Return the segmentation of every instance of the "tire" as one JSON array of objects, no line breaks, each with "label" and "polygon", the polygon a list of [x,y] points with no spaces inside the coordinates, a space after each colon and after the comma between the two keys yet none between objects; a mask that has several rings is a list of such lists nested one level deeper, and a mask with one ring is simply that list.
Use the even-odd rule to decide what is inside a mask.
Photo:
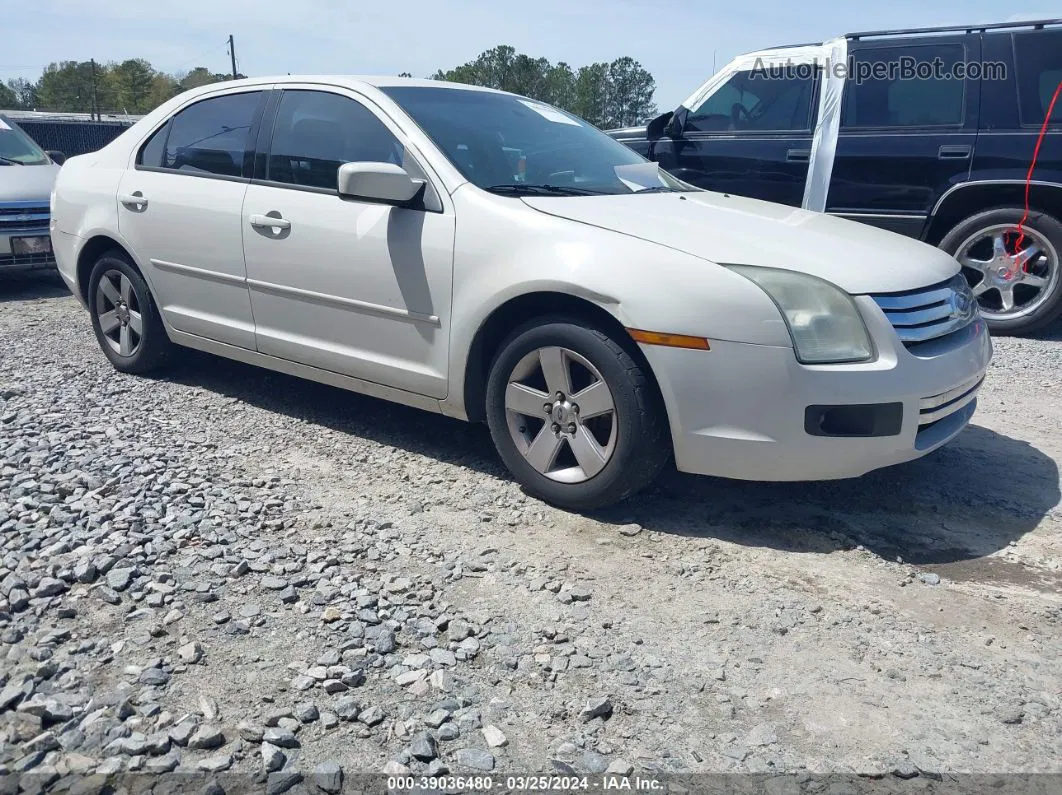
[{"label": "tire", "polygon": [[93,266],[88,283],[88,304],[94,332],[101,349],[116,370],[126,373],[143,374],[160,369],[171,359],[174,347],[168,337],[150,290],[140,273],[123,252],[112,250],[102,255]]},{"label": "tire", "polygon": [[[1013,247],[1017,244],[1017,225],[1025,211],[1020,207],[1003,207],[982,212],[966,219],[949,231],[938,246],[958,259],[978,299],[979,305],[991,332],[1001,335],[1029,334],[1047,327],[1062,314],[1062,223],[1052,215],[1037,211],[1031,212],[1024,226],[1025,236],[1021,251],[1028,252],[1033,245],[1038,252],[1020,271],[1016,267]],[[1006,304],[1006,292],[1010,294],[1011,307]]]},{"label": "tire", "polygon": [[[499,456],[527,492],[559,508],[586,512],[619,502],[649,485],[671,457],[671,442],[665,411],[654,385],[628,352],[606,333],[572,318],[543,318],[518,328],[502,345],[491,366],[486,393],[486,419]],[[562,402],[555,393],[569,389]],[[563,384],[562,372],[567,372],[568,385]],[[545,412],[546,402],[551,403],[551,414]],[[611,413],[601,411],[611,402]],[[604,383],[608,393],[603,392],[598,382]]]}]

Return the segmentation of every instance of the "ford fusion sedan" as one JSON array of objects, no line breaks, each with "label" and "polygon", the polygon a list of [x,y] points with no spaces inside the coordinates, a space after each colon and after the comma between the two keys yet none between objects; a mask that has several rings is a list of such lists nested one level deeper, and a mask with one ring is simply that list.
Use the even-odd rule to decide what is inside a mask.
[{"label": "ford fusion sedan", "polygon": [[487,423],[501,459],[526,490],[562,508],[590,509],[623,499],[649,484],[671,459],[681,471],[755,480],[841,479],[920,457],[953,439],[969,421],[992,352],[987,330],[956,260],[929,245],[843,219],[693,188],[585,122],[544,103],[488,89],[398,78],[286,77],[236,81],[193,90],[159,107],[98,153],[70,159],[60,173],[54,198],[53,239],[61,274],[88,311],[102,351],[118,371],[140,374],[162,366],[184,346],[454,417]]}]

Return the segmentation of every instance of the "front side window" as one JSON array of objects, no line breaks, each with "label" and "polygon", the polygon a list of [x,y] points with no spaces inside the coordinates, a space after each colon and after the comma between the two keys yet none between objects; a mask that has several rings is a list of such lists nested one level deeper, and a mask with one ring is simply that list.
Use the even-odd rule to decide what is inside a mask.
[{"label": "front side window", "polygon": [[732,132],[746,131],[759,132],[804,131],[810,129],[815,80],[811,75],[789,74],[781,71],[777,74],[765,71],[742,71],[736,73],[688,114],[685,125],[686,130],[705,132],[727,131]]},{"label": "front side window", "polygon": [[957,126],[963,123],[965,81],[954,75],[955,66],[965,62],[965,47],[960,43],[863,49],[853,53],[852,66],[845,89],[845,98],[842,113],[842,128],[876,128]]},{"label": "front side window", "polygon": [[405,159],[405,148],[373,112],[352,99],[328,92],[301,90],[287,90],[283,94],[278,107],[265,178],[270,181],[331,190],[337,190],[337,171],[342,164],[350,162],[384,162],[402,166]]},{"label": "front side window", "polygon": [[14,165],[46,165],[49,161],[43,151],[19,128],[15,124],[0,116],[0,167]]},{"label": "front side window", "polygon": [[[1022,124],[1028,126],[1038,126],[1042,125],[1055,92],[1062,79],[1062,29],[1014,34],[1014,44],[1018,89]],[[1056,103],[1050,122],[1056,124],[1062,122],[1062,99]]]},{"label": "front side window", "polygon": [[140,165],[151,168],[159,168],[194,174],[240,177],[249,174],[253,151],[252,131],[263,97],[261,91],[215,97],[201,101],[182,110],[150,138],[141,150],[139,157]]},{"label": "front side window", "polygon": [[391,86],[381,89],[411,117],[464,177],[481,188],[512,196],[538,191],[563,196],[594,194],[628,194],[646,190],[695,190],[662,172],[658,166],[584,121],[544,103],[504,93],[444,87]]}]

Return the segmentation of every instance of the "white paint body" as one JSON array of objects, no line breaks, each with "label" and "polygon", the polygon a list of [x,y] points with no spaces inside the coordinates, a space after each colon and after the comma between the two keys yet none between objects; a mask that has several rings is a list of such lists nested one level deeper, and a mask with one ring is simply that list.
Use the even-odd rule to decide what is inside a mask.
[{"label": "white paint body", "polygon": [[[196,89],[165,103],[101,151],[72,159],[62,169],[53,198],[53,239],[61,274],[76,296],[83,296],[77,263],[86,244],[103,235],[132,256],[153,292],[170,338],[181,344],[460,418],[468,418],[464,380],[473,338],[492,312],[510,299],[535,292],[559,292],[578,297],[609,313],[624,327],[709,338],[710,352],[642,345],[666,404],[677,464],[683,471],[758,480],[805,480],[849,477],[923,455],[954,437],[969,420],[970,408],[938,438],[918,438],[921,401],[982,378],[992,352],[984,322],[913,354],[869,295],[909,291],[941,283],[959,272],[958,263],[934,247],[864,225],[803,210],[707,192],[521,199],[491,194],[471,185],[379,85],[418,83],[394,78],[307,77],[248,80]],[[202,98],[242,90],[290,85],[327,90],[356,99],[377,114],[424,171],[439,212],[422,212],[261,184],[137,170],[133,164],[140,145],[176,111]],[[772,299],[754,283],[718,263],[772,266],[819,276],[855,296],[877,353],[870,363],[809,366],[798,363],[786,324]],[[903,402],[903,426],[900,435],[867,439],[813,437],[804,432],[804,408],[812,404],[878,403]],[[264,231],[259,222],[272,211],[280,211],[291,229]]]}]

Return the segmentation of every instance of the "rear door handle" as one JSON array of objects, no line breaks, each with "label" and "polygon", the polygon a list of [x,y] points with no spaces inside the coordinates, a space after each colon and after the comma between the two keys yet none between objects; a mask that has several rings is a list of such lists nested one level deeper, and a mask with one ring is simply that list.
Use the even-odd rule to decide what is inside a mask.
[{"label": "rear door handle", "polygon": [[127,207],[140,211],[145,209],[148,205],[148,200],[141,191],[136,191],[131,194],[123,194],[118,197],[120,203]]},{"label": "rear door handle", "polygon": [[291,224],[288,220],[278,216],[256,214],[252,214],[249,219],[250,223],[253,227],[261,228],[285,230],[290,229]]},{"label": "rear door handle", "polygon": [[972,152],[972,147],[968,145],[944,145],[939,148],[938,153],[938,159],[944,160],[947,159],[954,159],[959,160],[969,158]]},{"label": "rear door handle", "polygon": [[786,155],[787,162],[809,162],[811,153],[810,150],[800,149],[788,149]]}]

